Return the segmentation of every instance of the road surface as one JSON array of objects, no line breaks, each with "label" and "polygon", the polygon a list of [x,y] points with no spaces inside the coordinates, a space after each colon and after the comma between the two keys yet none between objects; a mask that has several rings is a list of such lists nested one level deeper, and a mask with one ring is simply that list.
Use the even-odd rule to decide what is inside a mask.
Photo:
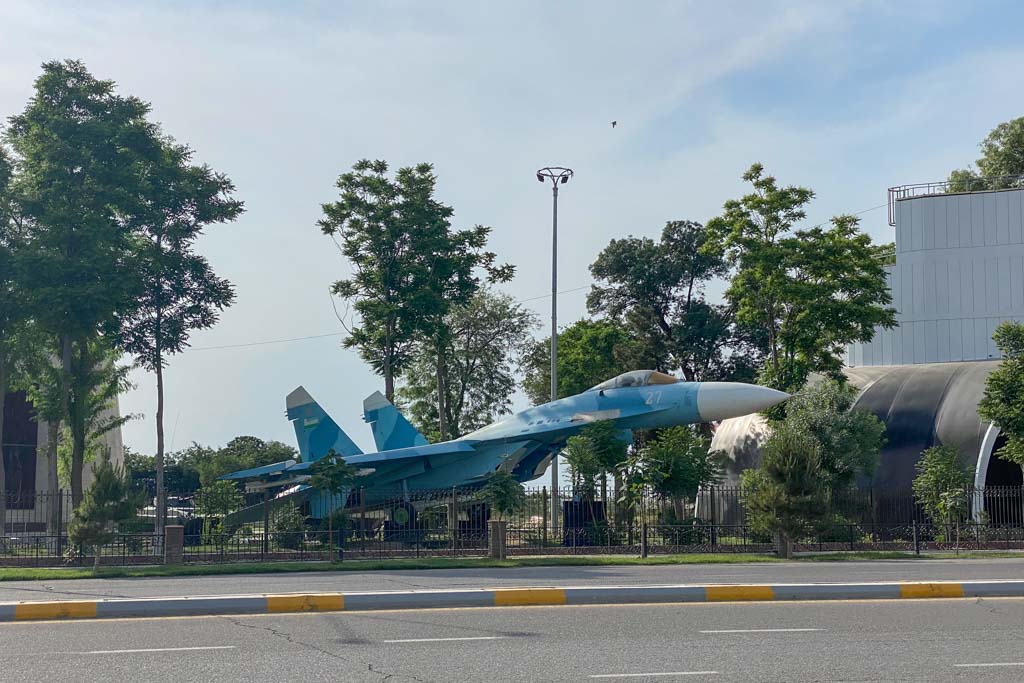
[{"label": "road surface", "polygon": [[650,605],[631,607],[534,607],[390,612],[26,623],[0,624],[2,680],[202,682],[217,681],[605,681],[1019,681],[1024,679],[1024,656],[1021,649],[1024,599]]},{"label": "road surface", "polygon": [[527,567],[506,569],[398,570],[366,572],[326,572],[224,576],[0,582],[0,601],[73,599],[308,592],[349,592],[398,590],[590,585],[666,585],[716,583],[812,583],[1024,579],[1024,558],[973,560],[911,560],[811,563],[807,562],[710,565]]}]

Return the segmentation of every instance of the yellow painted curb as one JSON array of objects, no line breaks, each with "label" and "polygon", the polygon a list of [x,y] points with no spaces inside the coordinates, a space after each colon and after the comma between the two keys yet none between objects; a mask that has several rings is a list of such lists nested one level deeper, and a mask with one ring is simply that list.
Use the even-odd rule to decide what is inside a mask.
[{"label": "yellow painted curb", "polygon": [[566,605],[566,595],[564,589],[507,589],[494,591],[494,606],[550,605]]},{"label": "yellow painted curb", "polygon": [[706,600],[710,602],[727,601],[769,601],[774,599],[774,593],[771,586],[755,586],[738,585],[734,586],[706,586]]},{"label": "yellow painted curb", "polygon": [[15,609],[15,620],[48,619],[71,618],[95,618],[97,614],[97,601],[74,601],[72,602],[51,602],[16,604]]},{"label": "yellow painted curb", "polygon": [[900,590],[901,598],[959,598],[964,597],[963,585],[959,583],[907,583],[905,584],[900,584]]},{"label": "yellow painted curb", "polygon": [[340,594],[307,594],[305,595],[293,595],[267,596],[267,612],[300,612],[323,611],[344,611],[344,596]]}]

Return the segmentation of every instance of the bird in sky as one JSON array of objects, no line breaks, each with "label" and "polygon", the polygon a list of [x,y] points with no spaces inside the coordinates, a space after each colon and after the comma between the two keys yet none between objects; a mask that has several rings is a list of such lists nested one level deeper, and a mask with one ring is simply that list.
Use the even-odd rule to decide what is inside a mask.
[{"label": "bird in sky", "polygon": [[611,123],[612,128],[615,128],[617,125],[617,121],[615,120],[614,119]]}]

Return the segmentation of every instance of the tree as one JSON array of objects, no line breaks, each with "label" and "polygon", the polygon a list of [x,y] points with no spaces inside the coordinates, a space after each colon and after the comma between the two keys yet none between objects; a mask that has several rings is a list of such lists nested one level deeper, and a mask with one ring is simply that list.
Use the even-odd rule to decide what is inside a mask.
[{"label": "tree", "polygon": [[622,464],[626,461],[628,443],[622,439],[614,421],[610,420],[603,420],[588,424],[581,428],[578,434],[569,438],[563,454],[576,490],[587,500],[591,501],[595,499],[599,480],[604,483],[608,472],[617,472]]},{"label": "tree", "polygon": [[17,241],[17,234],[12,183],[13,170],[6,149],[0,144],[0,530],[4,529],[6,514],[6,475],[3,451],[4,413],[5,401],[13,373],[16,330],[23,323],[24,309],[20,300],[24,294],[19,291],[19,284],[15,278],[14,258]]},{"label": "tree", "polygon": [[93,467],[93,480],[81,503],[75,510],[68,528],[69,541],[77,545],[91,546],[95,555],[94,568],[98,569],[101,559],[101,547],[112,540],[117,524],[131,519],[144,503],[144,493],[132,489],[131,484],[122,467],[113,465],[110,460],[109,452],[105,451],[99,463]]},{"label": "tree", "polygon": [[789,400],[784,419],[773,421],[771,433],[762,450],[761,466],[756,470],[749,470],[741,476],[745,507],[754,530],[780,533],[780,547],[784,555],[789,554],[789,542],[796,536],[821,523],[831,515],[831,504],[835,497],[852,487],[858,476],[871,476],[877,464],[878,454],[884,441],[884,424],[871,413],[852,409],[857,391],[848,385],[825,378],[807,385]]},{"label": "tree", "polygon": [[480,496],[496,514],[499,521],[523,509],[526,504],[526,495],[522,486],[516,479],[506,472],[494,472],[487,480],[480,492]]},{"label": "tree", "polygon": [[959,521],[960,517],[967,513],[967,490],[972,480],[972,474],[957,448],[950,445],[938,445],[925,450],[915,466],[917,474],[912,485],[915,498],[934,525],[947,525]]},{"label": "tree", "polygon": [[[638,367],[654,367],[658,364],[652,358],[643,358],[643,351],[631,336],[626,327],[613,320],[589,320],[583,319],[558,332],[558,397],[562,398],[580,393],[605,380]],[[523,356],[521,364],[524,375],[522,387],[534,406],[550,401],[550,336],[532,344]]]},{"label": "tree", "polygon": [[628,475],[624,477],[634,487],[639,484],[662,499],[672,501],[677,522],[684,518],[683,499],[694,499],[700,489],[718,483],[725,474],[724,456],[720,451],[710,451],[710,440],[699,432],[692,424],[662,430],[642,447],[635,449],[623,467]]},{"label": "tree", "polygon": [[1002,357],[1001,365],[988,375],[983,396],[978,406],[978,413],[982,420],[992,423],[1006,436],[1006,443],[998,452],[998,456],[1015,463],[1024,468],[1024,324],[1012,321],[1006,321],[997,326],[993,338]]},{"label": "tree", "polygon": [[42,75],[35,81],[35,93],[22,113],[10,118],[5,137],[15,155],[15,186],[26,246],[16,265],[35,323],[47,334],[57,337],[62,374],[62,403],[72,434],[72,496],[76,507],[82,496],[82,463],[86,444],[81,412],[72,414],[74,356],[82,358],[102,327],[118,313],[132,308],[139,289],[134,218],[141,214],[145,198],[140,183],[141,171],[157,161],[163,148],[155,126],[146,120],[150,107],[137,98],[115,95],[113,82],[94,78],[80,61],[45,62]]},{"label": "tree", "polygon": [[209,167],[192,165],[193,150],[165,139],[161,156],[146,170],[143,191],[146,198],[142,211],[135,219],[141,236],[138,251],[143,287],[133,308],[123,312],[116,324],[119,345],[144,368],[155,373],[157,386],[155,477],[157,496],[156,533],[162,533],[165,520],[164,441],[164,393],[163,372],[169,357],[186,349],[191,330],[211,328],[218,320],[219,312],[234,302],[234,292],[230,283],[214,274],[207,260],[194,252],[194,244],[208,224],[234,220],[243,210],[242,203],[231,198],[234,187],[226,176],[213,172]]},{"label": "tree", "polygon": [[857,217],[837,216],[828,230],[818,226],[803,230],[793,230],[797,222],[805,218],[804,206],[815,196],[810,189],[794,186],[782,187],[756,163],[742,176],[755,190],[740,199],[726,201],[723,214],[709,222],[708,229],[713,236],[704,249],[722,249],[736,269],[725,296],[735,308],[739,324],[763,331],[768,362],[762,373],[761,382],[790,392],[801,387],[810,373],[821,372],[843,382],[842,357],[848,343],[870,341],[876,327],[892,327],[896,324],[879,247],[872,245],[870,238],[859,230]]},{"label": "tree", "polygon": [[830,515],[831,493],[821,468],[820,446],[812,436],[794,430],[783,428],[774,432],[764,446],[760,468],[745,470],[741,476],[743,501],[752,530],[757,533],[774,533],[778,535],[780,555],[785,558],[791,557],[791,543],[811,526],[825,519]]},{"label": "tree", "polygon": [[690,221],[669,221],[664,228],[659,242],[646,238],[631,237],[612,240],[590,267],[591,273],[600,284],[593,285],[587,300],[588,310],[593,314],[603,313],[620,322],[637,338],[649,340],[661,362],[651,368],[663,371],[679,370],[687,381],[729,377],[734,371],[733,365],[744,360],[729,307],[711,305],[704,299],[704,287],[709,280],[725,275],[728,269],[721,251],[708,243],[708,233],[701,224]]},{"label": "tree", "polygon": [[333,538],[333,501],[348,490],[357,476],[358,470],[336,454],[331,448],[326,455],[313,463],[309,469],[310,478],[308,482],[309,486],[327,496],[330,502],[327,506],[328,510],[328,538]]},{"label": "tree", "polygon": [[850,489],[855,483],[858,476],[870,477],[876,469],[881,448],[885,442],[885,424],[872,413],[853,409],[858,393],[854,387],[825,378],[804,387],[788,400],[784,423],[785,428],[812,437],[818,445],[821,472],[830,491],[841,492]]},{"label": "tree", "polygon": [[360,323],[350,329],[344,347],[358,349],[361,355],[385,381],[385,398],[394,401],[395,381],[413,359],[416,342],[435,339],[449,305],[469,298],[480,284],[471,273],[478,266],[489,270],[498,280],[511,275],[510,269],[493,267],[494,254],[482,250],[491,229],[481,226],[454,232],[449,228],[452,209],[432,197],[437,180],[429,163],[399,169],[393,180],[389,178],[387,162],[363,160],[356,163],[351,171],[341,175],[336,183],[341,195],[339,201],[322,205],[324,217],[317,222],[323,233],[332,237],[353,268],[352,277],[334,282],[331,292],[351,303]]},{"label": "tree", "polygon": [[223,518],[241,507],[244,497],[234,481],[216,480],[202,486],[196,493],[194,500],[194,508],[196,513],[203,518],[203,535],[208,538],[217,531],[222,530]]},{"label": "tree", "polygon": [[222,475],[239,470],[259,467],[296,458],[298,452],[293,448],[278,441],[265,441],[253,436],[239,436],[230,441],[222,448],[214,450],[194,444],[176,460],[186,467],[192,468],[198,472],[200,482],[203,487],[209,486]]},{"label": "tree", "polygon": [[1024,122],[1024,116],[997,125],[980,144],[982,155],[976,162],[977,171],[969,168],[956,170],[951,173],[949,180],[949,191],[958,192],[974,190],[999,189],[1021,186],[1024,182]]},{"label": "tree", "polygon": [[[518,361],[531,342],[529,332],[538,325],[536,316],[506,295],[482,289],[466,304],[452,308],[446,317],[443,355],[447,358],[443,363],[446,417],[449,438],[455,438],[493,422],[496,417],[510,412],[511,398],[516,388],[515,374]],[[433,441],[442,439],[436,396],[437,383],[434,376],[438,363],[436,345],[426,345],[409,367],[404,385],[398,395],[408,403],[412,420]]]}]

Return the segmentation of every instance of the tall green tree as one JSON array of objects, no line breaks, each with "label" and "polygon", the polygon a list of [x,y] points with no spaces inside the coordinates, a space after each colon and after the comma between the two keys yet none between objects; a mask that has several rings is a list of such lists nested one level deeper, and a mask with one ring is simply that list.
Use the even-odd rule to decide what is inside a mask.
[{"label": "tall green tree", "polygon": [[20,291],[20,284],[15,277],[14,259],[19,240],[16,222],[16,207],[12,189],[13,169],[6,149],[0,144],[0,530],[4,529],[6,514],[6,475],[3,446],[5,400],[14,373],[15,353],[15,339],[18,333],[17,329],[24,321],[25,309],[21,302],[24,293]]},{"label": "tall green tree", "polygon": [[708,243],[708,233],[701,224],[691,221],[669,221],[663,229],[660,240],[632,237],[612,240],[589,268],[598,284],[593,285],[587,299],[588,309],[593,314],[604,314],[620,322],[631,332],[634,339],[645,339],[658,350],[655,354],[662,362],[655,369],[667,372],[679,370],[687,381],[731,377],[740,365],[750,364],[746,355],[751,350],[737,330],[729,307],[713,305],[705,300],[704,289],[708,281],[726,274],[728,267],[720,250]]},{"label": "tall green tree", "polygon": [[630,488],[640,487],[653,493],[663,500],[672,501],[677,522],[684,518],[684,500],[693,500],[700,489],[720,482],[725,472],[724,455],[719,451],[710,451],[710,440],[693,425],[685,425],[662,430],[639,448],[635,448],[623,466],[625,480]]},{"label": "tall green tree", "polygon": [[[392,179],[386,161],[361,160],[335,182],[341,196],[338,201],[322,205],[324,215],[318,224],[324,234],[332,237],[352,267],[352,276],[335,282],[331,291],[351,304],[358,320],[343,344],[348,348],[357,348],[362,356],[385,381],[385,397],[394,402],[396,380],[414,359],[418,344],[433,343],[437,349],[445,343],[443,321],[451,305],[469,300],[481,284],[476,272],[480,267],[496,280],[509,278],[511,268],[494,265],[495,255],[484,250],[490,228],[479,226],[467,230],[453,231],[450,224],[453,209],[434,199],[436,179],[431,165],[425,163],[399,169]],[[442,382],[445,374],[442,367],[435,375]],[[444,353],[437,356],[443,363]]]},{"label": "tall green tree", "polygon": [[157,387],[155,468],[157,499],[156,533],[162,533],[165,521],[164,371],[169,356],[182,352],[188,346],[191,330],[211,328],[217,321],[220,312],[234,301],[234,293],[231,283],[215,274],[206,259],[194,251],[196,241],[207,225],[234,220],[243,210],[242,203],[232,198],[233,186],[229,179],[206,166],[192,164],[193,150],[165,139],[160,157],[146,171],[141,189],[146,199],[135,221],[140,237],[137,250],[142,286],[134,307],[123,311],[115,324],[119,346],[133,356],[138,364],[155,374]]},{"label": "tall green tree", "polygon": [[998,456],[1015,463],[1024,468],[1024,324],[1012,321],[1006,321],[997,326],[993,338],[1002,357],[1001,365],[987,376],[983,397],[978,406],[978,414],[982,419],[995,425],[1006,437],[1006,443],[998,452]]},{"label": "tall green tree", "polygon": [[760,468],[746,471],[741,477],[745,507],[752,525],[756,530],[780,533],[780,548],[785,555],[789,553],[789,540],[831,517],[833,499],[851,488],[860,476],[869,477],[873,474],[884,439],[884,424],[873,414],[852,408],[857,394],[854,387],[825,378],[805,386],[787,402],[785,417],[772,423],[771,433],[764,446]]},{"label": "tall green tree", "polygon": [[44,63],[42,73],[35,82],[35,93],[22,113],[10,118],[5,137],[16,157],[15,185],[27,247],[19,258],[18,268],[36,324],[45,332],[58,338],[64,411],[74,439],[72,493],[76,506],[82,497],[82,463],[86,446],[81,414],[72,414],[73,387],[72,368],[76,354],[81,358],[102,327],[119,312],[131,309],[140,290],[133,218],[141,214],[144,200],[139,172],[159,159],[163,149],[155,125],[146,120],[150,107],[139,99],[115,94],[113,81],[95,79],[80,61],[56,61]]},{"label": "tall green tree", "polygon": [[715,237],[704,248],[722,249],[736,269],[725,296],[735,306],[738,323],[764,332],[768,361],[762,373],[762,382],[777,388],[792,391],[801,387],[811,372],[822,372],[842,382],[843,354],[848,343],[871,341],[876,327],[890,328],[896,324],[882,259],[882,249],[872,244],[870,238],[859,230],[857,217],[837,216],[829,228],[794,229],[797,223],[805,218],[805,207],[815,195],[810,189],[794,186],[781,186],[756,163],[742,177],[752,185],[753,191],[737,200],[726,201],[723,214],[709,222],[708,229]]},{"label": "tall green tree", "polygon": [[[558,398],[580,393],[601,382],[624,372],[641,368],[656,368],[661,359],[648,354],[650,347],[634,338],[623,324],[613,320],[592,320],[582,319],[558,332]],[[550,401],[550,336],[530,344],[521,361],[523,374],[522,387],[534,406]]]},{"label": "tall green tree", "polygon": [[829,518],[831,506],[831,491],[821,469],[820,445],[808,434],[783,427],[775,431],[762,449],[762,461],[758,468],[744,471],[741,476],[743,502],[751,528],[758,533],[774,533],[778,535],[780,555],[787,558],[791,556],[791,543],[811,526]]},{"label": "tall green tree", "polygon": [[964,191],[1018,187],[1024,185],[1024,116],[997,125],[980,144],[981,156],[976,162],[976,168],[957,169],[951,173],[949,191]]},{"label": "tall green tree", "polygon": [[[443,439],[438,411],[441,404],[446,408],[447,438],[455,438],[493,422],[496,417],[510,412],[512,396],[516,388],[516,371],[520,357],[531,345],[530,331],[538,325],[536,315],[516,302],[509,296],[485,289],[480,291],[468,302],[450,309],[445,320],[444,344],[442,352],[446,359],[442,364],[437,362],[438,348],[432,344],[425,345],[410,366],[398,395],[408,404],[413,422],[434,441]],[[434,373],[440,366],[445,375],[442,385],[446,394],[443,402],[435,401],[437,386]]]},{"label": "tall green tree", "polygon": [[949,445],[938,445],[924,451],[915,466],[916,475],[912,485],[915,499],[924,509],[926,514],[933,524],[950,524],[957,521],[968,512],[968,498],[967,491],[972,479],[971,470],[956,447]]},{"label": "tall green tree", "polygon": [[99,568],[101,560],[101,547],[112,540],[118,524],[132,518],[144,503],[143,492],[132,489],[131,484],[122,467],[113,465],[108,452],[104,452],[100,461],[93,469],[93,480],[80,506],[76,507],[73,517],[68,527],[69,540],[76,545],[92,546],[95,557],[95,569]]}]

